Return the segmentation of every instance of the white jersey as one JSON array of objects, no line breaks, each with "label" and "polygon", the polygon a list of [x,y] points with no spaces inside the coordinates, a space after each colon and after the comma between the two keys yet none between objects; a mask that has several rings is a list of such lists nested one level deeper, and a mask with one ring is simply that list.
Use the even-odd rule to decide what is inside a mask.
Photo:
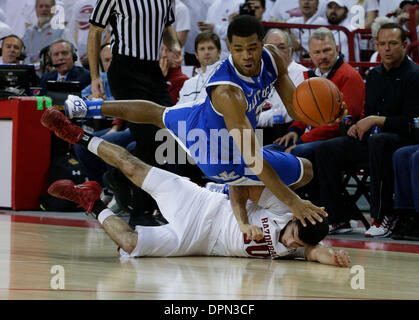
[{"label": "white jersey", "polygon": [[228,198],[223,194],[212,192],[193,183],[187,179],[157,168],[152,167],[141,187],[155,199],[163,215],[170,222],[164,226],[150,227],[136,226],[135,230],[138,234],[138,240],[136,248],[129,254],[121,249],[119,253],[123,256],[137,257],[142,256],[181,256],[202,255],[256,257],[263,258],[287,258],[304,257],[305,248],[287,248],[279,242],[279,236],[281,231],[293,217],[288,207],[278,200],[268,189],[264,190],[257,205],[249,201],[247,206],[250,223],[262,227],[265,236],[263,241],[252,241],[244,238],[236,220]]},{"label": "white jersey", "polygon": [[223,214],[218,215],[216,222],[220,225],[221,230],[215,246],[211,255],[246,257],[271,258],[273,259],[278,258],[288,259],[293,258],[305,258],[305,247],[293,248],[286,248],[279,240],[281,232],[285,227],[294,217],[289,208],[281,202],[265,187],[258,204],[248,201],[247,205],[247,209],[249,220],[249,224],[259,226],[263,231],[264,237],[261,241],[250,240],[241,232],[229,202]]},{"label": "white jersey", "polygon": [[197,69],[197,74],[189,79],[185,81],[179,93],[179,99],[176,105],[194,101],[198,101],[205,100],[206,96],[207,96],[207,92],[205,88],[209,80],[215,72],[217,68],[223,61],[219,60],[211,65],[207,66],[206,73],[202,72],[202,68]]}]

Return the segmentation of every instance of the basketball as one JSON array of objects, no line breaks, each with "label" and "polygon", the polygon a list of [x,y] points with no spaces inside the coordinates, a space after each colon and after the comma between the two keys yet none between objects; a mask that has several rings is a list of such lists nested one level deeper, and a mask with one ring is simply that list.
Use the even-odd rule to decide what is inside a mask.
[{"label": "basketball", "polygon": [[310,78],[302,82],[296,89],[293,94],[293,103],[294,109],[299,120],[314,127],[325,125],[335,120],[338,116],[340,112],[342,100],[342,94],[333,82],[325,78],[316,77],[314,78]]}]

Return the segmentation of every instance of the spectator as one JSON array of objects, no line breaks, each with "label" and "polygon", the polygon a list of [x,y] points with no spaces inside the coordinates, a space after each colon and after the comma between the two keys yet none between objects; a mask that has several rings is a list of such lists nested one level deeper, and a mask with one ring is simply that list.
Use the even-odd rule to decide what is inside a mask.
[{"label": "spectator", "polygon": [[[349,20],[347,19],[349,10],[347,6],[343,0],[328,0],[327,3],[326,13],[328,24],[332,26],[341,26],[346,28],[350,31],[356,30],[352,26]],[[332,30],[335,40],[339,46],[339,50],[343,55],[345,61],[349,61],[349,50],[348,39],[347,35],[344,31],[336,30]],[[356,40],[353,42],[354,46],[354,57],[355,61],[359,61],[359,48],[358,41]]]},{"label": "spectator", "polygon": [[1,7],[4,11],[5,15],[5,20],[1,20],[5,23],[13,30],[13,34],[15,34],[21,38],[23,37],[26,30],[29,26],[36,23],[36,16],[34,10],[34,0],[19,0],[18,5],[16,0],[1,0]]},{"label": "spectator", "polygon": [[[311,59],[316,67],[314,71],[309,71],[309,77],[323,77],[332,81],[343,94],[343,101],[347,104],[348,112],[354,120],[358,120],[363,112],[365,93],[365,88],[363,80],[359,73],[351,66],[343,60],[342,56],[338,54],[338,49],[333,34],[329,29],[323,27],[316,30],[311,34],[309,42],[310,49],[309,53]],[[279,138],[275,141],[283,151],[290,153],[298,157],[302,157],[307,159],[314,163],[314,157],[316,148],[326,140],[339,136],[339,124],[321,126],[309,129],[308,125],[300,121],[294,121],[289,128],[287,134]],[[305,191],[310,193],[311,201],[319,203],[317,180],[314,178],[312,183],[307,187]]]},{"label": "spectator", "polygon": [[403,0],[384,0],[386,1],[380,0],[382,1],[378,1],[379,5],[379,9],[378,16],[381,17],[381,16],[394,15],[399,7],[399,6],[402,1]]},{"label": "spectator", "polygon": [[[364,29],[370,29],[373,22],[378,16],[378,4],[377,0],[358,0],[356,4],[364,7],[363,8],[365,13],[364,18],[364,24],[363,26],[361,20],[359,28]],[[373,41],[366,39],[360,39],[359,44],[361,61],[366,61],[370,59],[373,45]],[[349,18],[351,22],[353,18],[350,16]],[[358,19],[354,21],[359,21]]]},{"label": "spectator", "polygon": [[[258,128],[264,128],[264,141],[269,141],[270,144],[275,138],[284,134],[293,120],[287,113],[285,106],[275,89],[268,98],[267,104],[270,108],[262,112],[259,117],[258,124]],[[293,59],[294,48],[293,47],[291,38],[287,32],[279,29],[273,28],[268,31],[264,40],[266,44],[273,44],[279,49],[286,61],[288,68],[288,75],[296,87],[308,77],[307,68],[300,64],[296,63]]]},{"label": "spectator", "polygon": [[202,22],[205,21],[207,12],[208,6],[204,0],[183,0],[183,2],[188,8],[190,12],[191,25],[186,41],[184,45],[184,57],[185,65],[190,66],[194,66],[199,67],[199,62],[196,58],[195,53],[195,39],[197,35],[201,32],[198,26],[198,22]]},{"label": "spectator", "polygon": [[363,5],[365,13],[365,23],[364,28],[366,29],[370,29],[372,24],[377,17],[378,17],[379,5],[377,0],[358,0],[358,5]]},{"label": "spectator", "polygon": [[[284,22],[288,22],[289,18],[301,17],[303,16],[302,12],[300,8],[300,3],[299,5],[300,0],[276,0],[274,3],[272,8],[267,16],[268,20],[269,21]],[[320,0],[319,2],[318,15],[324,18],[326,17],[326,0]]]},{"label": "spectator", "polygon": [[220,39],[215,33],[207,31],[199,33],[195,40],[195,55],[201,66],[200,68],[196,70],[196,75],[184,82],[183,86],[180,91],[178,104],[194,101],[205,99],[207,95],[205,88],[207,82],[213,74],[220,62],[221,46]]},{"label": "spectator", "polygon": [[392,238],[398,240],[412,240],[419,241],[419,155],[419,144],[399,148],[393,155],[393,167],[395,180],[394,187],[395,194],[394,201],[394,207],[399,218],[393,233]]},{"label": "spectator", "polygon": [[185,74],[182,73],[181,64],[183,59],[178,59],[173,51],[171,51],[163,42],[162,47],[162,51],[159,62],[162,73],[165,79],[168,86],[168,89],[174,106],[179,99],[179,93],[184,83],[188,78]]},{"label": "spectator", "polygon": [[266,9],[266,1],[264,0],[246,0],[245,3],[247,3],[251,6],[249,7],[254,10],[254,14],[257,19],[262,22],[263,20],[263,16]]},{"label": "spectator", "polygon": [[49,46],[49,54],[51,58],[51,62],[55,69],[54,71],[46,73],[42,76],[40,82],[42,89],[40,94],[45,94],[46,86],[47,81],[51,80],[54,81],[79,81],[82,89],[89,85],[90,81],[90,76],[89,71],[82,67],[75,66],[74,63],[77,59],[76,49],[72,43],[64,39],[57,39]]},{"label": "spectator", "polygon": [[[100,55],[100,68],[101,70],[100,75],[102,79],[104,84],[105,96],[104,98],[107,100],[114,100],[107,77],[107,72],[110,66],[112,59],[111,45],[108,43],[106,43],[101,46]],[[89,84],[82,92],[82,96],[90,99],[93,98],[91,88],[91,84]]]},{"label": "spectator", "polygon": [[[401,25],[402,25],[405,30],[405,31],[410,32],[410,10],[414,5],[419,4],[419,0],[405,0],[400,3],[399,11],[396,15],[396,22]],[[416,10],[415,19],[416,17],[416,26],[418,26],[419,22],[419,10]],[[416,32],[416,29],[413,31]]]},{"label": "spectator", "polygon": [[372,39],[374,43],[374,46],[376,50],[371,56],[370,58],[370,62],[381,62],[381,58],[377,49],[377,38],[378,32],[382,25],[389,23],[393,23],[391,19],[387,17],[377,17],[374,21],[371,26],[371,33]]},{"label": "spectator", "polygon": [[[336,138],[326,141],[317,147],[315,153],[315,173],[320,183],[320,190],[321,200],[329,214],[328,218],[334,230],[351,230],[349,222],[350,211],[343,204],[341,178],[341,171],[358,164],[368,163],[371,183],[371,204],[370,213],[374,220],[370,229],[366,231],[365,236],[370,237],[385,237],[391,235],[393,222],[391,215],[393,208],[393,186],[394,182],[392,166],[392,155],[399,148],[413,143],[409,135],[409,124],[413,118],[419,116],[419,101],[416,96],[419,89],[419,67],[406,56],[405,51],[407,44],[405,31],[399,25],[392,23],[381,26],[379,31],[377,45],[383,63],[369,72],[366,82],[365,116],[349,128],[346,136]],[[379,133],[369,134],[373,132],[382,131]]]},{"label": "spectator", "polygon": [[25,33],[23,39],[26,49],[27,57],[25,62],[29,64],[34,64],[39,76],[40,74],[40,52],[44,47],[49,45],[54,41],[58,39],[63,39],[71,43],[74,41],[73,37],[67,28],[61,29],[52,27],[51,22],[52,16],[51,9],[55,4],[55,0],[35,0],[35,8],[37,19],[38,19],[36,24],[28,28]]},{"label": "spectator", "polygon": [[227,33],[227,29],[231,18],[239,12],[240,4],[244,3],[244,0],[215,0],[210,6],[206,17],[205,22],[198,22],[198,26],[201,31],[210,31],[215,33],[219,36],[221,43],[222,52],[221,56],[221,60],[224,60],[229,54],[226,43]]},{"label": "spectator", "polygon": [[189,8],[180,0],[176,0],[175,23],[174,21],[173,27],[176,31],[177,37],[182,47],[183,47],[186,41],[189,31],[191,28],[191,20]]},{"label": "spectator", "polygon": [[68,27],[74,38],[74,42],[78,50],[79,61],[84,67],[88,68],[88,64],[87,48],[89,28],[89,19],[90,17],[96,2],[96,0],[79,0],[75,2],[73,8],[72,17],[73,17],[69,23]]},{"label": "spectator", "polygon": [[[327,20],[317,14],[319,4],[319,0],[299,0],[299,6],[302,13],[302,17],[294,17],[287,20],[287,23],[299,24],[322,25],[327,25]],[[291,29],[291,33],[294,37],[293,41],[295,50],[299,52],[299,56],[303,58],[308,58],[308,47],[309,37],[312,31],[313,30],[309,30],[295,29]]]},{"label": "spectator", "polygon": [[16,35],[11,34],[3,39],[1,43],[0,50],[1,52],[0,63],[11,64],[15,64],[21,62],[25,57],[23,52],[24,50],[24,45],[22,40]]}]

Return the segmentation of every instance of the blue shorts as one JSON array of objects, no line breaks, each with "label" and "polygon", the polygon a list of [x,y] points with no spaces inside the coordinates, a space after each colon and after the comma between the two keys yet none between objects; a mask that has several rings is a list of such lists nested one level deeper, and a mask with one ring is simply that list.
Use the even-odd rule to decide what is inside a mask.
[{"label": "blue shorts", "polygon": [[[242,157],[239,157],[238,161],[222,161],[218,159],[215,163],[207,158],[202,161],[190,153],[191,149],[196,147],[196,141],[192,143],[186,139],[185,135],[192,130],[202,128],[205,118],[199,114],[200,110],[191,103],[189,104],[179,105],[171,108],[167,108],[163,116],[163,121],[166,127],[180,144],[194,160],[203,173],[210,179],[217,182],[235,185],[263,185],[259,178],[247,167]],[[263,158],[271,165],[283,182],[287,185],[293,185],[301,180],[303,173],[303,169],[301,161],[293,155],[280,151],[273,145],[263,147]],[[201,139],[203,146],[210,148],[207,144],[210,139]]]}]

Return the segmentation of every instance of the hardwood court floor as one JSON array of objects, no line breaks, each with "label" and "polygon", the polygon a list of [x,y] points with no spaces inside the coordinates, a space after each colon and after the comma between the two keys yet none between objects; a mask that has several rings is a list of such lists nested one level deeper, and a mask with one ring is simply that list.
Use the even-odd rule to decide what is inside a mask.
[{"label": "hardwood court floor", "polygon": [[[326,240],[326,244],[350,247],[363,247],[374,248],[373,243],[380,250],[348,248],[353,264],[361,266],[365,272],[365,289],[352,289],[356,274],[349,268],[344,269],[310,262],[214,257],[141,258],[121,260],[116,251],[117,247],[94,220],[28,217],[3,212],[0,216],[0,300],[29,299],[49,300],[96,299],[129,299],[225,300],[248,299],[257,300],[304,299],[419,299],[419,245],[399,243],[394,247],[386,247],[383,243],[371,242],[369,246],[362,246],[354,240]],[[57,288],[58,283],[64,284],[64,288]],[[60,275],[62,282],[56,282]]]}]

